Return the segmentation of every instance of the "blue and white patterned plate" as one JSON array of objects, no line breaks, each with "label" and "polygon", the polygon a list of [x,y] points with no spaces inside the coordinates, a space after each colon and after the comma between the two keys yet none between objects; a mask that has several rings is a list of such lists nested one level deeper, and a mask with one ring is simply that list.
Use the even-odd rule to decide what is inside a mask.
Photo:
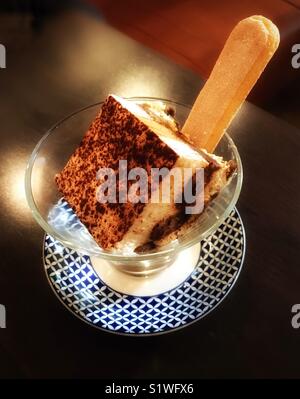
[{"label": "blue and white patterned plate", "polygon": [[94,271],[89,257],[67,248],[48,235],[45,236],[44,249],[44,263],[47,276],[51,286],[58,297],[68,309],[82,320],[97,328],[110,332],[129,335],[149,335],[170,332],[188,325],[202,318],[214,309],[226,296],[236,281],[242,266],[245,252],[245,233],[241,219],[236,209],[231,214],[212,236],[202,242],[200,257],[196,267],[188,279],[177,287],[167,292],[152,296],[134,296],[120,293],[115,291],[105,284]]}]

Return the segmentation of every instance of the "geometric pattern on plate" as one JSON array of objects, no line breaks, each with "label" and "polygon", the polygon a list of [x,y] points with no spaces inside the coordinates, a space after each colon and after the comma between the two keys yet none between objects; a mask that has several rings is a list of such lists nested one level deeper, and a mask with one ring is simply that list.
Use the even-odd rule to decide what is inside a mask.
[{"label": "geometric pattern on plate", "polygon": [[188,279],[172,290],[151,297],[126,295],[115,291],[102,282],[91,265],[90,258],[64,246],[49,235],[45,235],[44,248],[44,265],[49,282],[56,295],[68,309],[82,320],[97,328],[110,332],[129,335],[146,335],[170,332],[188,325],[202,318],[214,309],[226,296],[236,281],[242,266],[245,252],[245,234],[241,218],[235,208],[230,215],[214,234],[202,241],[200,258],[195,269]]}]

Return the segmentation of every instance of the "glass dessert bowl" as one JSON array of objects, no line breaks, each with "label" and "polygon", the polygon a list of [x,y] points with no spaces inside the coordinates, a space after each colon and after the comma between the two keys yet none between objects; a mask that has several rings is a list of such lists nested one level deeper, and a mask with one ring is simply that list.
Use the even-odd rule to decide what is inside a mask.
[{"label": "glass dessert bowl", "polygon": [[[236,164],[236,170],[228,183],[191,226],[175,240],[168,244],[140,254],[112,252],[101,248],[94,240],[86,228],[79,220],[67,203],[63,200],[55,182],[55,175],[61,171],[74,151],[78,146],[103,103],[100,102],[82,109],[60,121],[45,134],[34,149],[27,166],[25,180],[26,198],[35,218],[45,232],[60,242],[65,246],[95,259],[108,261],[112,266],[116,266],[121,271],[135,275],[145,276],[159,271],[172,264],[177,257],[182,251],[199,244],[202,240],[215,232],[232,211],[238,199],[242,183],[242,166],[238,151],[232,139],[225,133],[214,153],[222,157],[226,160],[233,160]],[[188,106],[163,99],[134,97],[128,100],[140,103],[154,103],[160,100],[164,105],[172,107],[175,111],[176,119],[182,127],[190,111]]]}]

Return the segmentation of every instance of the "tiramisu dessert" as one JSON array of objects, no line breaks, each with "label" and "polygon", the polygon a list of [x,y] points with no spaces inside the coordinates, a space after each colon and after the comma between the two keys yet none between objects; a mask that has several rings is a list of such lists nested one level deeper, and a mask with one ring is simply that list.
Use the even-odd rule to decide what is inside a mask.
[{"label": "tiramisu dessert", "polygon": [[[101,109],[77,148],[61,172],[55,177],[59,190],[98,244],[105,250],[130,251],[143,252],[165,244],[176,238],[184,229],[203,212],[209,203],[219,194],[235,171],[237,165],[232,161],[226,161],[212,153],[236,113],[275,51],[279,42],[279,32],[272,22],[261,16],[254,16],[241,21],[233,30],[226,43],[207,82],[200,93],[184,126],[180,129],[173,110],[159,102],[139,103],[113,95],[108,96]],[[171,175],[173,170],[183,171],[188,167],[192,172],[188,184],[195,185],[196,170],[203,170],[203,189],[201,193],[203,205],[196,214],[186,212],[187,203],[174,201],[185,190],[186,180],[177,185],[169,178],[171,185],[169,201],[150,201],[155,194],[160,198],[166,175],[153,187],[152,171],[163,168]],[[128,201],[128,194],[134,186],[134,180],[129,181],[124,194],[120,177],[137,168],[142,168],[146,174],[148,193],[147,201]],[[99,202],[99,187],[104,184],[107,176],[99,175],[99,170],[112,170],[115,178],[116,186],[115,196],[117,201]],[[124,164],[119,161],[126,161],[126,172]]]}]

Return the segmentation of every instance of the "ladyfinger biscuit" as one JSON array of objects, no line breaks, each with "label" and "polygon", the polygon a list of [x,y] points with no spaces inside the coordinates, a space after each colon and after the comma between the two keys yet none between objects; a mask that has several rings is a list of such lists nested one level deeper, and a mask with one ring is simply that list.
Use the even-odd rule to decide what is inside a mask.
[{"label": "ladyfinger biscuit", "polygon": [[219,141],[269,61],[278,47],[280,39],[278,28],[269,20],[262,16],[251,16],[239,22],[232,31],[206,83],[200,92],[182,129],[183,133],[196,148],[203,148],[209,152],[213,152]]}]

